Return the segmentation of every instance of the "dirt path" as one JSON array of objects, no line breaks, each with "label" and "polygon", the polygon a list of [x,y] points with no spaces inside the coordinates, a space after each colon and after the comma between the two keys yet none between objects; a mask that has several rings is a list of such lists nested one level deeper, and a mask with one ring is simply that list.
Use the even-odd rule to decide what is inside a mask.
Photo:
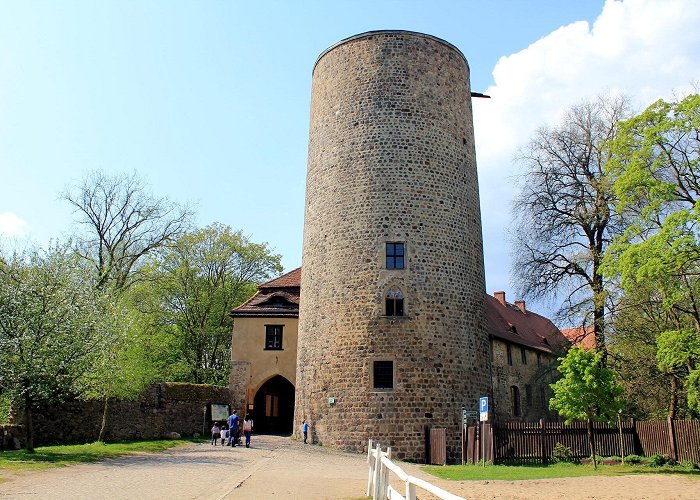
[{"label": "dirt path", "polygon": [[[108,460],[99,463],[17,473],[0,469],[0,476],[10,480],[0,484],[0,498],[75,499],[261,499],[274,498],[307,499],[364,499],[368,471],[364,455],[350,454],[316,446],[306,446],[282,437],[254,436],[252,449],[212,447],[208,444],[191,444],[158,454],[143,454]],[[470,499],[668,499],[700,499],[700,481],[679,476],[659,475],[583,478],[511,482],[503,481],[452,482],[439,480],[424,473],[418,465],[401,464],[408,473],[428,480],[452,492]]]}]

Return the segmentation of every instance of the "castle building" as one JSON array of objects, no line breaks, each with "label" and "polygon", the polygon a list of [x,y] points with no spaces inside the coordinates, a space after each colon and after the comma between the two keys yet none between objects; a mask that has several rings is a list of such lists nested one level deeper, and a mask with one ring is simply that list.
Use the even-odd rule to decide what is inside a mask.
[{"label": "castle building", "polygon": [[[273,428],[293,385],[293,430],[298,435],[303,418],[312,422],[314,441],[348,450],[363,450],[369,437],[391,447],[399,458],[424,459],[426,426],[446,427],[448,461],[460,457],[461,407],[474,405],[479,397],[493,393],[497,412],[505,413],[506,392],[512,408],[522,418],[522,380],[497,371],[504,351],[507,363],[510,344],[547,355],[552,349],[536,335],[546,339],[549,333],[520,326],[509,311],[489,319],[490,299],[485,300],[483,248],[468,66],[465,56],[455,46],[433,36],[405,31],[373,31],[344,39],[320,54],[313,69],[302,272],[299,280],[298,321],[289,315],[297,304],[295,295],[275,280],[260,287],[259,294],[234,311],[231,386],[237,404],[252,405],[257,420]],[[266,377],[274,367],[289,363],[295,353],[296,375]],[[248,353],[249,341],[259,350],[261,330],[265,329],[265,353]],[[297,277],[297,270],[278,279],[284,284]],[[276,338],[281,338],[281,350],[275,347]],[[296,338],[288,335],[298,325]],[[523,304],[519,314],[528,316]],[[269,311],[273,316],[254,316]]]},{"label": "castle building", "polygon": [[[232,341],[231,386],[235,407],[253,412],[257,432],[288,434],[292,432],[297,363],[299,298],[301,282],[301,267],[258,287],[257,294],[231,312],[235,322]],[[486,320],[489,337],[491,368],[489,396],[493,410],[492,421],[536,421],[542,418],[556,418],[548,410],[553,361],[568,347],[568,341],[550,320],[525,308],[525,301],[506,302],[504,292],[495,292],[493,296],[485,295]],[[467,409],[476,410],[477,401],[466,402]],[[312,439],[318,442],[320,437],[315,436],[315,422],[312,422]]]}]

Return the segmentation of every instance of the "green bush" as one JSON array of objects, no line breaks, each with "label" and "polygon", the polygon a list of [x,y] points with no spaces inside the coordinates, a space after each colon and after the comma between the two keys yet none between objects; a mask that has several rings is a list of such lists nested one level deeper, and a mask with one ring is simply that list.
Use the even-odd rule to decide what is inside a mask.
[{"label": "green bush", "polygon": [[560,443],[556,443],[556,444],[552,452],[552,461],[556,463],[561,462],[573,462],[573,454],[572,449]]},{"label": "green bush", "polygon": [[643,462],[643,457],[642,457],[638,455],[633,454],[625,456],[624,460],[626,464],[639,464]]},{"label": "green bush", "polygon": [[692,461],[688,460],[684,461],[680,464],[680,465],[684,468],[692,470],[696,470],[700,469],[700,466],[696,463]]},{"label": "green bush", "polygon": [[664,456],[659,454],[655,454],[647,458],[646,461],[650,466],[655,467],[660,467],[666,465],[668,461],[667,457]]}]

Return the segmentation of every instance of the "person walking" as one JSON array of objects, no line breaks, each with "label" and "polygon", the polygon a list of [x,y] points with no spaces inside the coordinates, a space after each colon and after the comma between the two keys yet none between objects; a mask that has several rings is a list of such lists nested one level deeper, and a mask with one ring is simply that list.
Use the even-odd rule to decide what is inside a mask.
[{"label": "person walking", "polygon": [[245,418],[243,422],[243,430],[245,437],[245,445],[248,449],[250,446],[251,435],[253,430],[253,423],[252,416],[248,413]]},{"label": "person walking", "polygon": [[229,416],[228,421],[229,430],[228,437],[228,445],[235,447],[238,436],[238,432],[239,420],[240,420],[237,414],[237,410],[233,410],[232,414]]},{"label": "person walking", "polygon": [[212,445],[216,446],[220,435],[220,428],[219,428],[217,423],[215,422],[211,430],[212,436]]},{"label": "person walking", "polygon": [[304,419],[302,424],[304,440],[304,444],[307,444],[308,432],[309,426],[306,420]]}]

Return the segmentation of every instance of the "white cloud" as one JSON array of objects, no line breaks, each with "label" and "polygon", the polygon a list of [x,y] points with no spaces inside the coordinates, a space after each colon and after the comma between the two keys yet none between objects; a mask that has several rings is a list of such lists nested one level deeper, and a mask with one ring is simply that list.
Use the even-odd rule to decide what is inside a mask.
[{"label": "white cloud", "polygon": [[558,29],[519,52],[501,58],[493,70],[494,84],[485,91],[493,99],[473,99],[477,157],[479,167],[488,283],[489,289],[508,289],[507,272],[509,259],[503,241],[513,194],[512,182],[508,179],[515,172],[513,158],[519,147],[527,141],[538,127],[546,123],[555,125],[563,112],[573,104],[605,92],[623,93],[631,97],[636,108],[640,110],[658,98],[671,98],[674,93],[686,94],[700,78],[700,3],[695,0],[608,0],[592,26],[585,21],[575,22]]},{"label": "white cloud", "polygon": [[0,213],[0,234],[9,237],[21,237],[26,235],[29,231],[29,226],[25,221],[12,212]]}]

